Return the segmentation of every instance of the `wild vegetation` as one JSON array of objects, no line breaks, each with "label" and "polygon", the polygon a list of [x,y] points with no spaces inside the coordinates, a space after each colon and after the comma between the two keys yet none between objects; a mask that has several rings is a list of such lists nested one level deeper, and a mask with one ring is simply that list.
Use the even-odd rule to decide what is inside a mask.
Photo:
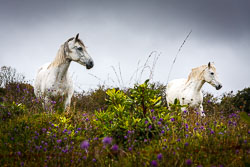
[{"label": "wild vegetation", "polygon": [[250,166],[249,127],[250,120],[249,116],[250,110],[250,87],[242,90],[235,94],[226,92],[222,97],[215,97],[209,93],[204,93],[204,109],[207,117],[201,118],[196,110],[191,108],[187,111],[181,111],[181,106],[177,100],[171,106],[171,111],[166,105],[164,89],[164,85],[158,83],[152,83],[148,80],[141,84],[136,84],[132,87],[127,89],[109,88],[102,86],[88,92],[75,93],[72,99],[70,112],[64,112],[61,96],[51,100],[51,105],[44,110],[42,103],[43,99],[34,97],[33,87],[25,81],[25,77],[9,67],[2,67],[0,73],[0,166],[7,166],[171,166],[238,166]]}]

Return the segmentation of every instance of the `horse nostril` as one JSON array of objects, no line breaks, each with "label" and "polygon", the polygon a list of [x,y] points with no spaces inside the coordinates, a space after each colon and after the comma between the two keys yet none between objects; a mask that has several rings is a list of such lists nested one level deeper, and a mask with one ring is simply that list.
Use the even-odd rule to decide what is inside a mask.
[{"label": "horse nostril", "polygon": [[219,85],[215,88],[218,90],[222,88],[222,85]]},{"label": "horse nostril", "polygon": [[91,61],[86,65],[87,69],[88,69],[92,68],[94,65],[93,61]]}]

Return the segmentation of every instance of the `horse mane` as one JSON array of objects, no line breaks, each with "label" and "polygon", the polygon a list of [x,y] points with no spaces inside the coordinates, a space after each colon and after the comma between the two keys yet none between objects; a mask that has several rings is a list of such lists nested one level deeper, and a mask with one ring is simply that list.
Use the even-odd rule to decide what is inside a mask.
[{"label": "horse mane", "polygon": [[[201,80],[203,79],[203,75],[202,75],[206,68],[208,68],[208,65],[203,65],[199,67],[197,67],[192,69],[191,73],[189,75],[186,83],[193,79]],[[214,65],[212,63],[210,67],[210,69],[211,67],[213,71],[216,71],[216,69]]]},{"label": "horse mane", "polygon": [[[62,45],[61,45],[54,60],[53,61],[48,67],[48,68],[53,67],[59,66],[59,65],[67,62],[67,53],[71,52],[70,51],[68,46],[68,42],[74,39],[74,37],[73,37],[69,39]],[[83,40],[77,39],[77,42],[81,44],[84,48],[85,47],[84,43],[81,41]]]},{"label": "horse mane", "polygon": [[67,61],[65,52],[64,47],[65,49],[64,45],[61,45],[54,60],[53,61],[48,67],[48,68],[53,67],[59,66],[61,64],[66,63],[66,61]]}]

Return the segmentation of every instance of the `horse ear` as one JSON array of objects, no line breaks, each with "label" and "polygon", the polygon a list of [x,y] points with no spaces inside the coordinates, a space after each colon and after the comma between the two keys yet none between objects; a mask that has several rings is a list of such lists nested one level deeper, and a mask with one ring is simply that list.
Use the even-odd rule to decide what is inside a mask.
[{"label": "horse ear", "polygon": [[209,61],[208,66],[209,70],[211,66],[210,62]]},{"label": "horse ear", "polygon": [[75,38],[75,42],[77,42],[79,35],[79,33],[78,33]]}]

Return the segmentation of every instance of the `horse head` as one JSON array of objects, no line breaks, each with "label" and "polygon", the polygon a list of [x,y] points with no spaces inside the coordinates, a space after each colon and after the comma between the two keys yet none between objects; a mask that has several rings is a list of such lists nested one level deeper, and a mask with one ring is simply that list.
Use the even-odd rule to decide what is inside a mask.
[{"label": "horse head", "polygon": [[86,66],[87,69],[91,69],[94,65],[93,59],[91,57],[88,53],[84,44],[80,38],[79,40],[79,32],[75,37],[68,39],[64,44],[64,53],[65,53],[68,60],[77,62],[78,63],[84,66]]},{"label": "horse head", "polygon": [[207,68],[205,68],[204,73],[204,78],[205,82],[206,82],[210,84],[218,90],[222,88],[222,85],[219,81],[215,66],[209,62]]}]

